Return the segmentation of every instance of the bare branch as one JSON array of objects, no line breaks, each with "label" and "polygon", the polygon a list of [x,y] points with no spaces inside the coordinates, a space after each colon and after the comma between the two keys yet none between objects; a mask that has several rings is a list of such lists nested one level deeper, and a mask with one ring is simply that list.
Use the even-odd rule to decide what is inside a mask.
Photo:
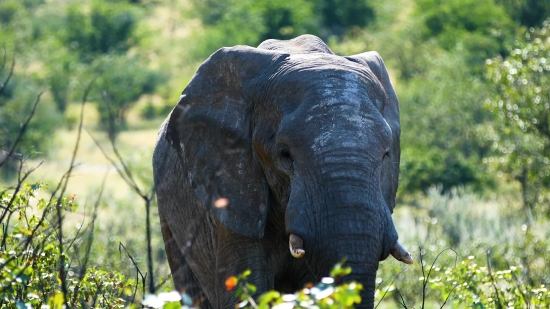
[{"label": "bare branch", "polygon": [[381,302],[385,297],[389,289],[389,287],[391,287],[395,281],[403,272],[406,268],[404,268],[396,275],[392,281],[389,286],[384,293],[382,297],[379,301],[375,307],[375,309],[379,306]]},{"label": "bare branch", "polygon": [[[15,63],[15,57],[12,57],[12,62],[10,70],[7,77],[3,83],[1,84],[0,85],[0,95],[2,94],[5,88],[12,76],[14,71]],[[3,70],[5,65],[6,55],[5,46],[4,48],[4,60],[2,66],[2,67],[0,70],[1,71]]]},{"label": "bare branch", "polygon": [[37,96],[32,108],[29,116],[19,131],[19,133],[12,147],[3,161],[0,161],[0,167],[12,156],[17,146],[20,142],[23,136],[27,129],[27,127],[34,115],[39,102],[41,97],[44,92],[45,91],[41,91]]},{"label": "bare branch", "polygon": [[60,272],[61,285],[64,298],[64,304],[68,309],[68,299],[67,295],[68,293],[66,279],[65,260],[63,242],[63,220],[61,202],[67,188],[70,176],[75,166],[75,162],[80,143],[83,124],[84,108],[89,93],[95,80],[94,78],[88,85],[84,92],[81,107],[79,125],[77,133],[77,136],[71,159],[69,168],[64,179],[61,180],[60,184],[63,183],[63,187],[59,194],[56,205],[56,211],[58,226],[58,246],[60,253],[59,274]]},{"label": "bare branch", "polygon": [[[138,282],[137,277],[139,275],[141,277],[143,289],[143,294],[145,294],[145,286],[146,274],[145,276],[143,275],[134,259],[129,253],[126,248],[122,243],[119,243],[119,253],[121,253],[121,249],[122,247],[130,259],[136,269],[136,282]],[[132,302],[134,302],[137,291],[137,284],[136,286],[136,290],[135,290],[133,295]]]},{"label": "bare branch", "polygon": [[488,273],[491,279],[491,282],[493,287],[495,291],[496,299],[498,306],[497,304],[497,308],[503,308],[500,298],[498,289],[496,286],[494,278],[492,274],[491,268],[490,255],[490,250],[487,250],[487,256],[486,254],[487,261]]},{"label": "bare branch", "polygon": [[396,287],[396,292],[397,292],[401,300],[401,301],[400,305],[404,307],[402,308],[408,309],[408,307],[407,307],[403,297],[402,295]]}]

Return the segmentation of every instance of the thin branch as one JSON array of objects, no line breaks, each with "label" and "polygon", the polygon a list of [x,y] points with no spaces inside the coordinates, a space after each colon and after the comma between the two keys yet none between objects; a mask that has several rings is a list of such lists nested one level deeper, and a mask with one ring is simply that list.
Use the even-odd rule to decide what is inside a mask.
[{"label": "thin branch", "polygon": [[400,305],[404,307],[402,308],[408,309],[408,307],[407,307],[403,297],[402,295],[396,287],[396,292],[397,292],[401,300],[401,301]]},{"label": "thin branch", "polygon": [[426,276],[422,257],[422,248],[418,248],[420,249],[420,261],[422,269],[423,281],[422,305],[421,309],[422,308],[425,308],[426,290],[427,284],[430,276],[435,264],[441,255],[443,253],[448,250],[454,251],[455,255],[455,267],[458,260],[458,253],[453,249],[449,247],[439,252],[438,254],[432,263],[429,270],[427,275]]},{"label": "thin branch", "polygon": [[[155,286],[155,291],[156,291],[162,287],[165,283],[173,277],[171,273],[169,273],[160,283]],[[187,264],[186,265],[187,267]]]},{"label": "thin branch", "polygon": [[[0,95],[2,94],[5,88],[12,76],[14,71],[15,63],[15,57],[13,57],[12,60],[12,62],[10,70],[6,79],[1,85],[0,83]],[[6,54],[5,47],[4,48],[4,59],[1,70],[0,71],[2,71],[4,68],[6,58]]]},{"label": "thin branch", "polygon": [[445,306],[448,301],[450,297],[454,291],[460,284],[461,283],[457,283],[451,290],[444,301],[442,305],[441,303],[440,309],[441,309]]},{"label": "thin branch", "polygon": [[[522,290],[520,285],[520,281],[521,281],[513,271],[511,273],[514,279],[514,283],[521,294],[526,305],[528,309],[530,308],[530,297],[527,296]],[[507,260],[506,262],[508,269],[511,269],[511,265],[510,265]]]},{"label": "thin branch", "polygon": [[106,172],[101,183],[100,191],[95,203],[92,215],[92,219],[88,226],[90,227],[90,231],[87,239],[86,248],[84,256],[84,260],[79,267],[80,270],[78,276],[78,282],[74,290],[74,297],[73,304],[75,304],[78,293],[81,286],[81,283],[84,278],[86,274],[87,269],[87,265],[89,261],[92,246],[95,234],[95,222],[97,218],[98,210],[100,202],[104,189],[106,181],[107,174]]},{"label": "thin branch", "polygon": [[5,45],[3,47],[4,54],[3,52],[3,59],[2,66],[0,68],[0,72],[3,71],[4,67],[5,67],[6,61],[7,53]]},{"label": "thin branch", "polygon": [[[145,276],[143,275],[134,259],[129,253],[124,245],[120,242],[119,245],[119,252],[121,255],[121,249],[122,247],[130,259],[136,269],[136,278],[138,274],[141,277],[143,289],[143,293],[145,294]],[[137,290],[137,284],[136,286],[136,290],[135,290],[133,295],[132,302],[134,302]],[[136,283],[138,282],[136,279]]]},{"label": "thin branch", "polygon": [[68,309],[68,292],[66,278],[65,260],[63,242],[63,220],[61,203],[62,200],[68,185],[68,181],[75,166],[75,162],[80,144],[83,124],[84,108],[87,101],[87,97],[95,80],[94,78],[88,85],[84,92],[81,107],[79,123],[76,140],[71,159],[68,171],[66,173],[66,177],[61,180],[63,187],[58,196],[56,207],[56,211],[58,226],[58,247],[60,252],[59,275],[60,275],[62,292],[64,297],[64,304]]},{"label": "thin branch", "polygon": [[487,250],[487,256],[486,254],[487,261],[488,273],[491,279],[491,283],[494,289],[496,297],[497,304],[498,304],[497,308],[499,308],[499,309],[503,307],[501,302],[498,289],[495,283],[494,277],[493,277],[491,269],[490,254],[490,250]]},{"label": "thin branch", "polygon": [[405,268],[401,270],[394,278],[382,296],[382,297],[379,301],[375,307],[375,309],[379,306],[381,302],[385,297],[389,289],[389,287],[391,287],[395,281],[401,274],[407,268]]},{"label": "thin branch", "polygon": [[422,273],[423,278],[424,278],[422,294],[422,304],[421,308],[424,309],[426,292],[426,288],[427,282],[425,274],[424,263],[422,258],[423,256],[421,247],[419,247],[419,252],[420,262]]},{"label": "thin branch", "polygon": [[19,131],[19,133],[12,147],[3,161],[0,161],[0,167],[12,156],[17,146],[20,142],[26,130],[29,123],[33,117],[41,97],[44,92],[45,91],[41,91],[37,96],[32,108],[29,116],[22,126]]},{"label": "thin branch", "polygon": [[114,118],[107,93],[103,90],[102,96],[108,110],[110,119],[109,126],[110,126],[108,135],[112,150],[116,157],[116,161],[107,154],[96,139],[88,132],[99,149],[121,177],[133,191],[141,197],[145,203],[146,217],[146,230],[147,252],[147,262],[149,278],[148,288],[150,293],[154,293],[156,289],[154,282],[153,269],[152,244],[150,213],[151,203],[154,198],[155,192],[154,188],[147,194],[141,189],[135,180],[133,175],[127,164],[125,162],[116,145],[115,138],[115,130],[113,118]]}]

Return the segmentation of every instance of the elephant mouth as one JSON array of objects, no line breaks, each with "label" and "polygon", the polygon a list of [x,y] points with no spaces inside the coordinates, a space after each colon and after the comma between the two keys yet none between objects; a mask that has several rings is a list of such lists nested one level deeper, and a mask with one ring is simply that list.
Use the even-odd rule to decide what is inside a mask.
[{"label": "elephant mouth", "polygon": [[[390,254],[398,261],[402,262],[406,264],[413,264],[414,261],[410,253],[409,253],[397,240],[390,250]],[[306,253],[303,246],[303,242],[302,238],[296,235],[291,233],[289,236],[289,248],[291,255],[295,258],[300,258],[304,257]]]}]

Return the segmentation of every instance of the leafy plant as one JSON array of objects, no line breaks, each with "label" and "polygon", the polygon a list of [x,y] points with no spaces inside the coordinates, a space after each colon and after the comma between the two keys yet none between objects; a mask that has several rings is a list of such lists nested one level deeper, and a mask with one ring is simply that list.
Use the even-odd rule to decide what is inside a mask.
[{"label": "leafy plant", "polygon": [[489,124],[486,136],[491,140],[494,148],[502,155],[494,161],[499,162],[500,170],[506,173],[521,184],[523,200],[526,211],[531,213],[533,209],[540,201],[541,195],[550,182],[550,19],[545,21],[541,29],[523,29],[523,39],[517,40],[510,50],[510,54],[507,58],[499,57],[487,60],[487,73],[498,93],[486,103],[488,109],[497,116],[494,122]]},{"label": "leafy plant", "polygon": [[[39,193],[45,186],[40,183],[23,184],[11,192],[4,191],[0,196],[2,230],[0,234],[1,243],[0,260],[0,308],[18,308],[28,306],[37,307],[48,305],[53,308],[61,308],[64,304],[72,307],[91,306],[122,308],[126,306],[126,299],[136,287],[136,282],[121,275],[115,271],[108,271],[77,264],[59,245],[61,231],[55,214],[60,208],[65,212],[74,212],[78,207],[75,196],[65,197],[60,200],[39,198]],[[69,248],[78,235],[73,240],[65,243]],[[15,217],[17,222],[11,222]]]},{"label": "leafy plant", "polygon": [[[271,308],[317,308],[321,309],[352,308],[361,302],[360,292],[362,289],[362,285],[356,282],[344,283],[339,283],[341,278],[351,273],[351,267],[343,267],[343,261],[334,266],[329,277],[323,278],[320,283],[314,285],[310,283],[303,289],[293,294],[282,294],[276,291],[270,291],[263,294],[256,298],[256,287],[247,281],[252,271],[248,270],[237,276],[231,276],[224,282],[228,291],[234,291],[236,298],[240,301],[235,307],[240,308],[266,309]],[[157,296],[153,295],[146,296],[144,305],[155,308],[180,308],[179,303],[175,304],[174,301],[182,300],[185,308],[193,307],[193,302],[188,295],[184,293],[180,295],[176,292],[162,293]]]}]

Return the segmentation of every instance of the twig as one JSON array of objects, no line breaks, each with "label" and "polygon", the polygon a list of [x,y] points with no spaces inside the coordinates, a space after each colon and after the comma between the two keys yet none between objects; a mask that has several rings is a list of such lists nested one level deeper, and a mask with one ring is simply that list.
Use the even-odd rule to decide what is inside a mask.
[{"label": "twig", "polygon": [[386,290],[382,296],[382,297],[379,301],[375,307],[375,309],[379,306],[381,302],[385,297],[389,289],[389,287],[391,287],[395,281],[403,272],[406,268],[404,269],[402,269],[394,278],[387,289]]},{"label": "twig", "polygon": [[3,71],[4,68],[6,63],[6,59],[7,53],[5,45],[3,47],[4,54],[3,52],[3,60],[2,64],[0,68],[0,72]]},{"label": "twig", "polygon": [[149,293],[155,293],[156,289],[154,282],[153,268],[151,224],[150,215],[151,202],[153,201],[155,193],[154,187],[149,193],[145,193],[136,182],[132,173],[125,162],[116,145],[115,138],[115,130],[114,126],[113,115],[107,94],[104,90],[102,93],[103,99],[109,111],[109,138],[112,150],[115,155],[117,162],[106,153],[97,140],[89,133],[93,140],[105,157],[115,169],[120,176],[135,193],[139,195],[145,204],[146,216],[146,230],[147,252],[147,264],[149,277],[148,287]]},{"label": "twig", "polygon": [[[521,281],[513,271],[511,273],[514,279],[514,283],[521,294],[523,298],[525,305],[526,303],[527,308],[530,308],[530,297],[527,296],[522,290],[520,285],[520,281]],[[510,265],[507,260],[506,262],[508,269],[511,269],[511,265]]]},{"label": "twig", "polygon": [[[10,70],[6,79],[1,85],[0,83],[0,95],[2,94],[5,88],[12,76],[14,71],[15,63],[15,57],[12,57],[12,62]],[[2,67],[0,70],[1,71],[4,69],[6,57],[6,51],[4,46],[4,54]]]},{"label": "twig", "polygon": [[425,273],[424,264],[422,258],[422,249],[423,248],[419,247],[420,251],[420,263],[422,268],[423,282],[422,303],[422,307],[420,308],[425,308],[426,290],[427,284],[430,276],[435,264],[443,252],[450,250],[454,252],[455,254],[455,268],[458,258],[458,254],[454,249],[450,248],[451,247],[445,249],[438,253],[438,254],[432,263],[429,270],[427,276]]},{"label": "twig", "polygon": [[[145,277],[141,272],[137,264],[134,259],[129,253],[124,245],[120,242],[119,243],[119,254],[121,254],[121,249],[122,247],[130,259],[132,263],[136,269],[136,278],[137,279],[138,274],[140,276],[142,280],[143,292],[145,295]],[[132,302],[134,302],[137,291],[138,286],[136,285],[136,288],[133,295]],[[136,283],[139,281],[136,280]]]},{"label": "twig", "polygon": [[76,304],[76,298],[81,285],[80,285],[86,273],[87,267],[89,260],[92,246],[95,234],[94,235],[95,229],[95,222],[97,218],[97,214],[99,206],[100,201],[103,193],[106,181],[107,173],[105,173],[101,186],[100,191],[95,203],[91,221],[89,224],[91,230],[88,236],[84,258],[84,262],[79,265],[80,270],[78,276],[78,282],[75,288],[74,293],[74,298],[73,303]]},{"label": "twig", "polygon": [[402,295],[396,287],[396,291],[401,299],[401,301],[400,305],[404,307],[402,308],[408,309],[408,307],[407,307],[403,297]]},{"label": "twig", "polygon": [[81,105],[80,117],[76,140],[68,171],[66,173],[66,177],[62,180],[63,186],[58,196],[58,201],[56,204],[56,212],[58,224],[58,246],[60,253],[59,274],[60,272],[61,285],[64,298],[64,305],[68,308],[68,298],[67,296],[68,292],[66,280],[65,260],[63,242],[63,220],[61,202],[67,188],[70,176],[75,166],[75,162],[80,143],[83,125],[84,109],[87,100],[87,96],[90,91],[95,80],[94,78],[88,85],[84,93]]},{"label": "twig", "polygon": [[[41,97],[44,92],[45,91],[41,91],[37,96],[34,103],[29,116],[25,122],[23,124],[15,141],[7,155],[5,160],[1,161],[0,162],[0,167],[12,156],[17,146],[20,142],[22,137],[26,131],[28,125],[30,121],[33,117]],[[0,93],[1,95],[1,90]]]},{"label": "twig", "polygon": [[498,289],[495,283],[494,277],[493,277],[491,269],[490,254],[490,250],[491,249],[487,250],[487,256],[486,254],[487,261],[488,273],[491,279],[491,283],[495,291],[496,299],[498,305],[497,306],[498,309],[502,308],[502,304],[500,298]]}]

